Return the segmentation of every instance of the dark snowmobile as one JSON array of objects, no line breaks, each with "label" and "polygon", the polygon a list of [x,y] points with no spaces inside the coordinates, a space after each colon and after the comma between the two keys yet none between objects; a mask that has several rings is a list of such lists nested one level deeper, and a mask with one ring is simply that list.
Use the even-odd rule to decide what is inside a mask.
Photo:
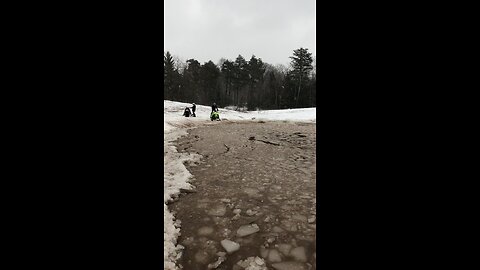
[{"label": "dark snowmobile", "polygon": [[184,112],[183,116],[188,117],[190,117],[191,113],[192,114],[190,110],[191,109],[187,107]]}]

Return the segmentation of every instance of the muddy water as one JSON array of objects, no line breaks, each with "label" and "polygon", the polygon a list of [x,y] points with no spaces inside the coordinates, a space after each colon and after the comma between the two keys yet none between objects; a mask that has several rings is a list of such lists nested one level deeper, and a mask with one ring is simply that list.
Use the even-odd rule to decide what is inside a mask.
[{"label": "muddy water", "polygon": [[[179,242],[185,248],[180,262],[184,269],[193,270],[214,268],[219,269],[244,269],[236,263],[254,255],[265,259],[268,269],[315,269],[316,205],[316,141],[315,124],[278,122],[229,123],[225,121],[206,127],[189,130],[189,135],[178,140],[177,147],[179,151],[199,153],[203,157],[200,163],[186,165],[194,177],[193,184],[196,188],[193,192],[185,193],[175,202],[171,203],[169,207],[182,224]],[[228,247],[222,246],[221,241],[227,239],[236,243]]]}]

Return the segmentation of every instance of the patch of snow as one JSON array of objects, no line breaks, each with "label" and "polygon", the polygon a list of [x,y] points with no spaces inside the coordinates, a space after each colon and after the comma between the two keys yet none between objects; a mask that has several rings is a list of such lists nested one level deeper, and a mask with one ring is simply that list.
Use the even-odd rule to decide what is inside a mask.
[{"label": "patch of snow", "polygon": [[248,257],[247,259],[237,262],[237,265],[245,269],[246,270],[268,270],[264,261],[264,260],[258,257]]},{"label": "patch of snow", "polygon": [[265,263],[264,260],[258,257],[254,257],[256,258],[254,259],[256,264],[261,266],[262,265],[266,264]]},{"label": "patch of snow", "polygon": [[207,266],[208,269],[215,269],[219,267],[217,266],[221,266],[219,265],[226,260],[226,257],[224,256],[220,256],[215,263],[212,263]]}]

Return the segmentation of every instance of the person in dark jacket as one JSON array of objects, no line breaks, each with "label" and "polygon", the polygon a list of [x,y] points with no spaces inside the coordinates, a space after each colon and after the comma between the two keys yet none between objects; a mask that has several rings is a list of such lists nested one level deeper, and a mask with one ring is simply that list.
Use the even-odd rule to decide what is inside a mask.
[{"label": "person in dark jacket", "polygon": [[212,106],[212,112],[218,112],[218,108],[215,102],[214,102]]},{"label": "person in dark jacket", "polygon": [[196,112],[196,106],[194,102],[192,105],[192,117],[196,117],[195,110]]},{"label": "person in dark jacket", "polygon": [[184,112],[183,116],[188,117],[190,116],[191,112],[190,113],[190,108],[186,107]]}]

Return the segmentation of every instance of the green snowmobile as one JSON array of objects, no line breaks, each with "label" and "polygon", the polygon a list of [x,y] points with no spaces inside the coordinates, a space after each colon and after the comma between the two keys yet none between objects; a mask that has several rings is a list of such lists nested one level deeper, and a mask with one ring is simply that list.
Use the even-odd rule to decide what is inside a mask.
[{"label": "green snowmobile", "polygon": [[212,111],[210,117],[211,121],[218,120],[216,121],[220,121],[219,113],[216,111]]}]

